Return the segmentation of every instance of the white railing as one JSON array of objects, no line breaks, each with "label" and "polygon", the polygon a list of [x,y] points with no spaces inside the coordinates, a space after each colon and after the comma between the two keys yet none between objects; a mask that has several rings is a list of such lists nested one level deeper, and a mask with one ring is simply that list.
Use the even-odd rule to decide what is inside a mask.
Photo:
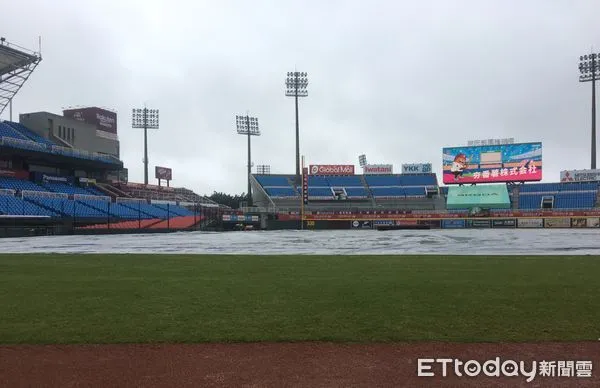
[{"label": "white railing", "polygon": [[73,198],[76,200],[96,200],[101,201],[110,202],[111,198],[108,196],[101,196],[82,194],[74,194]]},{"label": "white railing", "polygon": [[21,193],[21,197],[23,198],[28,197],[49,198],[68,199],[68,194],[63,193],[59,193],[40,191],[27,190],[23,190]]},{"label": "white railing", "polygon": [[9,189],[0,189],[0,195],[5,196],[14,196],[16,192],[15,190]]},{"label": "white railing", "polygon": [[147,199],[137,198],[121,197],[117,197],[116,200],[117,203],[147,203]]},{"label": "white railing", "polygon": [[152,204],[165,205],[177,205],[177,203],[176,201],[162,200],[150,200],[151,205]]},{"label": "white railing", "polygon": [[14,138],[6,137],[2,137],[2,144],[13,146],[17,148],[22,148],[29,149],[33,148],[43,150],[47,150],[46,145],[30,140],[25,140]]}]

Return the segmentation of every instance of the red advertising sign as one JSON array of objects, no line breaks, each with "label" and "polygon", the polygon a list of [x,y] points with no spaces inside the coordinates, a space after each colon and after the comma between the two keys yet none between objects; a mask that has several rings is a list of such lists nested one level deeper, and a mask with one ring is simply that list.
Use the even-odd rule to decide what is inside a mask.
[{"label": "red advertising sign", "polygon": [[117,133],[117,113],[95,107],[90,107],[88,108],[81,108],[65,110],[63,112],[63,116],[69,118],[87,123],[96,126],[98,130],[99,130],[115,134]]},{"label": "red advertising sign", "polygon": [[155,169],[155,178],[162,180],[166,180],[168,181],[172,180],[172,169],[169,168],[156,166]]},{"label": "red advertising sign", "polygon": [[0,170],[0,176],[11,177],[17,178],[20,179],[29,179],[29,172],[22,170],[1,169]]},{"label": "red advertising sign", "polygon": [[354,170],[354,165],[310,165],[310,174],[313,175],[354,175],[355,171]]}]

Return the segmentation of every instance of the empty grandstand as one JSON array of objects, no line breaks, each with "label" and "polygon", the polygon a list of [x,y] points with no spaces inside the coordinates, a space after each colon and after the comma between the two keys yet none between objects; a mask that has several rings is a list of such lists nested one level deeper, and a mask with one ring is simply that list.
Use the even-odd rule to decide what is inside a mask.
[{"label": "empty grandstand", "polygon": [[[440,196],[438,182],[435,174],[393,174],[389,175],[329,175],[325,176],[309,175],[308,180],[308,201],[307,210],[320,210],[332,208],[364,209],[390,207],[394,208],[435,209],[444,209],[444,198]],[[257,206],[270,207],[292,211],[298,211],[300,207],[301,189],[294,185],[294,175],[253,175],[253,189],[254,202]]]}]

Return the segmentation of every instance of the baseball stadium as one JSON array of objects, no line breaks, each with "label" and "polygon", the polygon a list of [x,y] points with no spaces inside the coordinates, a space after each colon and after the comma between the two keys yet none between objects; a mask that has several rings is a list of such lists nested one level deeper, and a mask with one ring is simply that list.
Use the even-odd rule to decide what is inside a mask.
[{"label": "baseball stadium", "polygon": [[[336,160],[327,165],[309,163],[296,148],[295,163],[286,175],[251,170],[249,117],[238,119],[248,130],[248,197],[236,210],[184,187],[172,187],[173,173],[169,167],[152,166],[157,185],[149,183],[146,149],[144,182],[132,182],[122,160],[115,111],[96,106],[74,107],[58,112],[20,112],[13,120],[12,101],[42,61],[41,54],[2,40],[0,47],[0,115],[9,111],[10,120],[0,121],[0,348],[0,385],[8,387],[215,387],[536,386],[600,386],[600,264],[595,243],[600,232],[600,170],[561,170],[559,182],[543,183],[543,143],[503,139],[476,140],[445,146],[440,174],[432,162],[408,160],[396,167],[392,164],[371,164],[357,151],[357,164]],[[315,254],[324,243],[342,245],[343,238],[375,245],[437,244],[437,237],[458,248],[451,254],[405,249],[378,254]],[[526,254],[469,253],[472,243],[495,236],[503,238],[500,244]],[[145,108],[132,111],[133,127],[149,129],[158,121],[158,112]],[[585,255],[573,254],[555,240],[579,238],[593,252]],[[274,244],[282,249],[300,239],[306,251],[256,255]],[[536,235],[558,244],[543,254],[526,249]],[[297,100],[306,73],[288,73],[288,88]],[[106,250],[87,252],[85,245],[103,243]],[[494,372],[482,365],[486,359],[497,363]],[[458,360],[475,360],[460,370]],[[124,251],[110,250],[123,240]]]}]

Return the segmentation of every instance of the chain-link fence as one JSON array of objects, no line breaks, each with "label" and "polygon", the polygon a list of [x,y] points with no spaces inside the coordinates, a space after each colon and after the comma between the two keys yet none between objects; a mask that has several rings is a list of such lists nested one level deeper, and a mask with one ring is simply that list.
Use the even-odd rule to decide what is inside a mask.
[{"label": "chain-link fence", "polygon": [[83,232],[104,232],[112,230],[123,230],[144,232],[196,230],[218,230],[222,227],[223,212],[218,206],[202,203],[188,203],[184,206],[171,203],[149,203],[143,200],[133,200],[113,202],[109,198],[89,197],[82,196],[72,199],[55,195],[47,195],[38,194],[25,196],[0,195],[0,214],[5,220],[12,219],[11,225],[16,227],[25,220],[43,220],[44,224],[62,225],[74,233]]}]

